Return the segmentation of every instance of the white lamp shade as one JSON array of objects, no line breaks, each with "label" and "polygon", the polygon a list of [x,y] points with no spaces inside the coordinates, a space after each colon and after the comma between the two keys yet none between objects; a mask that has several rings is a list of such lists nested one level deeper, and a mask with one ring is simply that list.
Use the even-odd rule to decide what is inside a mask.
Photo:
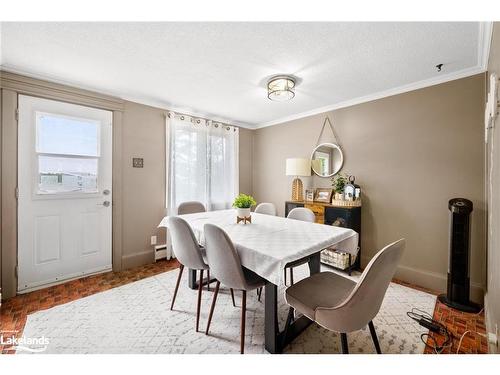
[{"label": "white lamp shade", "polygon": [[298,158],[287,158],[286,161],[286,176],[311,176],[311,164],[310,159]]}]

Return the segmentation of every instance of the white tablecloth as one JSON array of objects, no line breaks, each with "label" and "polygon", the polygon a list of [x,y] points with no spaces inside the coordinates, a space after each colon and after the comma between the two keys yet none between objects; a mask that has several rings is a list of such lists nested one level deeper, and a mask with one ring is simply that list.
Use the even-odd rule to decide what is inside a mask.
[{"label": "white tablecloth", "polygon": [[[355,231],[350,229],[289,219],[281,217],[252,213],[252,224],[236,223],[236,209],[224,210],[190,214],[180,216],[188,222],[201,244],[204,245],[203,226],[207,223],[214,224],[224,229],[232,240],[239,254],[243,266],[255,272],[262,277],[279,286],[283,281],[283,271],[286,264],[306,257],[328,247],[333,246],[338,249],[353,254],[357,254],[358,235]],[[168,227],[168,216],[161,221],[159,227]]]}]

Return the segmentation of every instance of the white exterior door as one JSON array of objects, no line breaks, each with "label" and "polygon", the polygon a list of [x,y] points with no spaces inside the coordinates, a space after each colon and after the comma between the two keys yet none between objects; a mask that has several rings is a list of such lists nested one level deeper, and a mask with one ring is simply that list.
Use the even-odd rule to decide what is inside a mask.
[{"label": "white exterior door", "polygon": [[93,108],[21,95],[19,101],[18,164],[18,292],[25,292],[76,277],[112,269],[112,112]]}]

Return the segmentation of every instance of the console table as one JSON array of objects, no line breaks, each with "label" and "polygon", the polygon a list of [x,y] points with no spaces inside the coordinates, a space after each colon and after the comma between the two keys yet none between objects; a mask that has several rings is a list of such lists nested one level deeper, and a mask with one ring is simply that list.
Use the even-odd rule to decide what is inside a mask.
[{"label": "console table", "polygon": [[[341,206],[336,206],[328,203],[304,201],[285,201],[285,215],[286,217],[291,209],[298,207],[305,207],[311,209],[314,213],[316,217],[316,222],[327,225],[333,225],[352,229],[359,234],[358,246],[359,250],[355,262],[345,269],[340,269],[349,273],[353,270],[360,270],[361,248],[361,207]],[[323,263],[336,268],[331,264],[322,260]]]}]

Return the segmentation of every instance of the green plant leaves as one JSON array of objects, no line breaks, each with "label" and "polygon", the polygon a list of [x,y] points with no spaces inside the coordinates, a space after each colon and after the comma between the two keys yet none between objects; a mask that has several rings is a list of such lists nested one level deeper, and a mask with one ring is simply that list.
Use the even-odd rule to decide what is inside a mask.
[{"label": "green plant leaves", "polygon": [[233,207],[238,208],[249,208],[256,204],[255,200],[252,196],[241,193],[235,199],[233,203]]}]

